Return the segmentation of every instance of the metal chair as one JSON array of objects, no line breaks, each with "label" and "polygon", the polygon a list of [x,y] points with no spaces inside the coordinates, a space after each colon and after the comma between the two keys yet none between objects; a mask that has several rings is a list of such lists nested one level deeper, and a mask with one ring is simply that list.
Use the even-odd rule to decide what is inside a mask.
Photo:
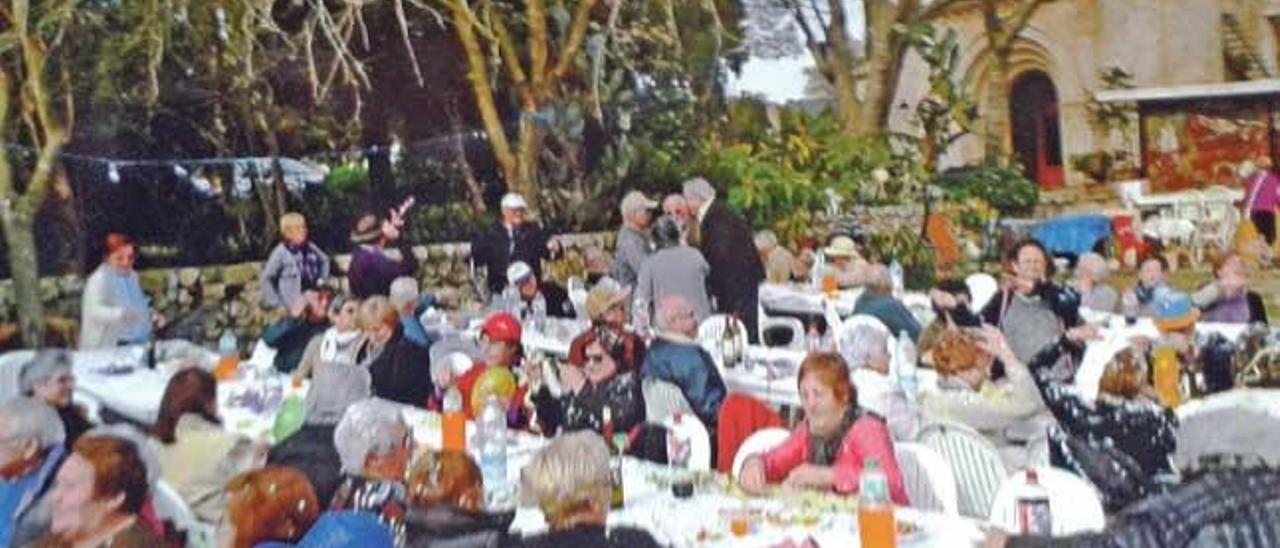
[{"label": "metal chair", "polygon": [[941,512],[954,515],[958,514],[957,484],[949,464],[938,452],[923,444],[910,442],[895,443],[895,452],[899,467],[902,473],[907,493],[913,508]]},{"label": "metal chair", "polygon": [[975,430],[961,424],[948,422],[935,422],[922,428],[916,441],[933,449],[949,463],[957,484],[958,509],[961,515],[976,518],[987,518],[996,493],[1007,475],[1007,471],[998,451],[992,443]]}]

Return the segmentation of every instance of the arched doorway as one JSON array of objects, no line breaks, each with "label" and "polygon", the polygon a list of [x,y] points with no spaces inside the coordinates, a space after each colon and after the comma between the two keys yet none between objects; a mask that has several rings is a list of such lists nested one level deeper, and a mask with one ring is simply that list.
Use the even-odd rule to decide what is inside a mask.
[{"label": "arched doorway", "polygon": [[1043,188],[1057,188],[1062,186],[1064,180],[1057,95],[1055,87],[1048,75],[1041,71],[1034,70],[1022,73],[1015,78],[1010,93],[1011,125],[1011,137],[1014,153],[1025,169],[1028,177],[1036,182]]}]

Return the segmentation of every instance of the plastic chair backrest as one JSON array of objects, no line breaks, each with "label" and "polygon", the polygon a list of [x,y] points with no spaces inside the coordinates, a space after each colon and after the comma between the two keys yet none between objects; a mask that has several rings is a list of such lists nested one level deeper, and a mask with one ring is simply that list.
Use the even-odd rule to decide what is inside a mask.
[{"label": "plastic chair backrest", "polygon": [[27,350],[7,352],[0,356],[0,398],[7,399],[19,395],[20,391],[20,377],[22,368],[35,356],[34,352]]},{"label": "plastic chair backrest", "polygon": [[[1067,471],[1049,467],[1035,467],[1038,481],[1049,498],[1052,533],[1054,537],[1079,533],[1100,531],[1106,527],[1106,516],[1098,493],[1092,484]],[[1017,491],[1026,481],[1026,470],[1019,470],[1004,481],[995,496],[990,512],[989,522],[1011,533],[1018,533],[1017,514]]]},{"label": "plastic chair backrest", "polygon": [[935,318],[935,314],[932,307],[932,302],[927,295],[916,293],[907,293],[902,296],[901,300],[904,306],[910,310],[921,326],[926,326],[933,322]]},{"label": "plastic chair backrest", "polygon": [[199,521],[177,490],[162,480],[158,480],[152,485],[151,496],[152,504],[157,516],[162,520],[169,522],[179,531],[185,532],[187,540],[186,545],[191,548],[213,548],[216,544],[216,530],[215,525]]},{"label": "plastic chair backrest", "polygon": [[853,331],[861,326],[869,326],[887,335],[887,340],[889,356],[894,356],[894,349],[896,337],[883,322],[873,316],[858,314],[845,319],[841,325],[835,330],[833,339],[837,351],[844,355],[847,338],[852,335]]},{"label": "plastic chair backrest", "polygon": [[681,389],[674,384],[655,378],[647,378],[642,381],[642,390],[646,411],[646,419],[650,421],[655,422],[677,413],[692,414],[692,409]]},{"label": "plastic chair backrest", "polygon": [[677,413],[669,416],[662,422],[663,426],[672,432],[678,432],[690,439],[690,448],[689,469],[696,471],[711,471],[711,451],[709,435],[705,427],[695,414],[689,413]]},{"label": "plastic chair backrest", "polygon": [[732,478],[738,478],[747,459],[751,456],[763,453],[779,445],[790,436],[791,432],[783,428],[765,428],[750,435],[739,447],[733,459],[732,470]]},{"label": "plastic chair backrest", "polygon": [[971,303],[971,308],[976,314],[980,312],[998,291],[999,287],[997,280],[989,274],[983,273],[976,273],[966,277],[965,282],[969,289],[972,298]]},{"label": "plastic chair backrest", "polygon": [[958,501],[956,480],[948,462],[938,453],[926,445],[912,442],[899,442],[894,445],[896,457],[903,476],[906,490],[912,507],[924,510],[942,512],[954,515],[958,514]]},{"label": "plastic chair backrest", "polygon": [[765,335],[767,331],[778,329],[784,329],[791,332],[792,335],[789,342],[783,347],[792,349],[801,350],[805,348],[805,340],[806,334],[803,322],[799,319],[794,317],[776,316],[771,317],[762,317],[759,322],[759,339],[763,345],[766,340]]},{"label": "plastic chair backrest", "polygon": [[960,514],[967,517],[982,518],[988,516],[994,496],[1007,475],[1005,466],[995,446],[978,432],[966,426],[955,423],[932,423],[921,429],[917,441],[935,451],[945,459],[950,466],[957,485],[957,506]]},{"label": "plastic chair backrest", "polygon": [[[728,322],[731,317],[723,314],[716,314],[708,317],[699,325],[697,339],[699,343],[712,357],[716,364],[723,377],[724,367],[722,356],[721,342]],[[745,325],[742,321],[735,319],[740,346],[745,351],[748,344],[748,338]]]}]

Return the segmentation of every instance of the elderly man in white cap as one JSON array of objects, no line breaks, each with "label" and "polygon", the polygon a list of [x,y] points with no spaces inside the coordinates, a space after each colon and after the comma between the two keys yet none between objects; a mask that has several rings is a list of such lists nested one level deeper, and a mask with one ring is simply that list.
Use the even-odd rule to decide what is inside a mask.
[{"label": "elderly man in white cap", "polygon": [[709,294],[716,300],[716,308],[719,312],[736,315],[745,325],[751,342],[757,342],[758,296],[760,283],[765,279],[764,267],[754,243],[754,235],[750,226],[744,219],[716,198],[716,192],[705,179],[695,178],[684,183],[683,190],[686,199],[697,216],[697,245],[710,266],[708,281]]},{"label": "elderly man in white cap", "polygon": [[658,206],[657,202],[646,197],[641,191],[631,191],[626,194],[620,205],[623,224],[618,233],[615,252],[615,259],[609,276],[624,286],[631,287],[636,286],[639,270],[644,261],[652,253],[652,242],[649,230],[652,219],[652,210]]},{"label": "elderly man in white cap", "polygon": [[541,262],[549,256],[548,238],[541,226],[526,219],[528,206],[521,194],[507,193],[500,202],[501,218],[495,226],[476,237],[471,248],[473,267],[487,267],[488,277],[487,284],[491,295],[499,295],[507,284],[506,271],[515,261],[522,261],[532,269],[535,278],[541,279]]},{"label": "elderly man in white cap", "polygon": [[538,279],[529,265],[519,260],[511,264],[506,273],[509,286],[514,289],[514,295],[518,302],[520,310],[519,315],[523,320],[533,314],[540,301],[548,317],[567,318],[572,318],[576,315],[566,290],[551,282],[543,282]]}]

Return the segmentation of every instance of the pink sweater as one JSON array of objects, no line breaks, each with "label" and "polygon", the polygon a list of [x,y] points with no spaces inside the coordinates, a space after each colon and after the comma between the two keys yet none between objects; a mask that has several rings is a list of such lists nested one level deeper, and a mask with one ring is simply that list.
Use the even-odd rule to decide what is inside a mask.
[{"label": "pink sweater", "polygon": [[1255,186],[1261,185],[1252,204],[1251,211],[1273,212],[1280,201],[1280,178],[1268,171],[1260,171],[1247,179],[1244,186],[1245,193],[1244,198],[1246,205],[1253,194]]},{"label": "pink sweater", "polygon": [[[909,504],[901,472],[897,463],[891,439],[884,421],[868,416],[864,416],[855,421],[842,440],[838,453],[832,465],[835,475],[834,491],[843,494],[857,494],[859,487],[859,479],[865,459],[871,458],[877,459],[888,480],[891,499],[896,504],[905,506]],[[763,454],[767,480],[771,483],[781,482],[797,467],[807,462],[809,457],[809,435],[807,422],[799,425],[789,438],[780,445]]]}]

